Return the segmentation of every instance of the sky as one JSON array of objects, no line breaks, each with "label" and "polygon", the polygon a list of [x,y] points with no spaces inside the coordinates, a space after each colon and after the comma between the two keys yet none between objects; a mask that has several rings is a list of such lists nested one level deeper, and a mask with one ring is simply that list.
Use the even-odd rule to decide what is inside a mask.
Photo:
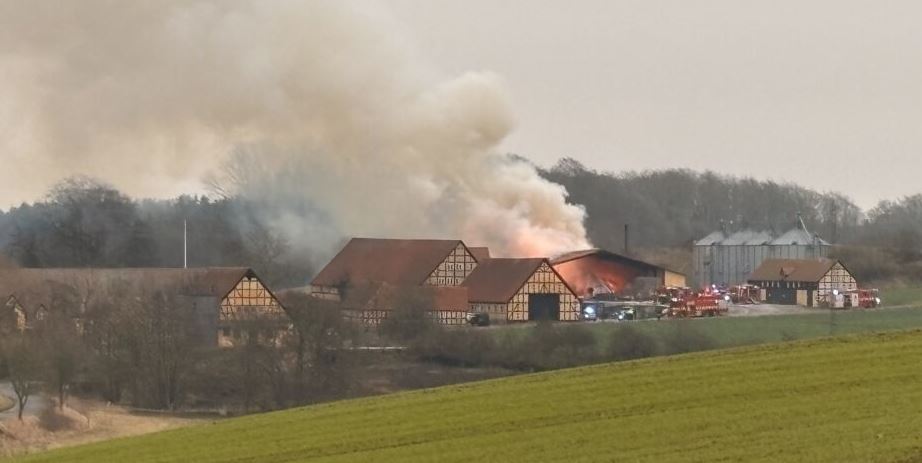
[{"label": "sky", "polygon": [[566,155],[605,172],[681,167],[797,183],[822,191],[838,191],[850,196],[862,207],[872,207],[879,199],[922,193],[922,31],[922,1],[740,1],[736,0],[668,1],[579,0],[575,1],[489,0],[440,1],[388,0],[395,17],[415,40],[421,54],[449,73],[492,69],[507,81],[518,125],[500,148],[526,156],[545,166]]},{"label": "sky", "polygon": [[[515,128],[498,146],[548,167],[562,157],[571,157],[602,171],[687,168],[796,183],[822,191],[839,191],[867,209],[880,200],[921,193],[922,111],[922,1],[895,1],[582,0],[560,1],[518,0],[344,0],[355,12],[385,22],[395,40],[448,81],[469,72],[492,71],[508,93]],[[162,176],[144,175],[149,166],[142,154],[126,154],[120,162],[92,163],[93,156],[37,156],[28,150],[40,132],[27,130],[61,110],[48,108],[43,85],[61,80],[42,60],[29,61],[30,68],[22,66],[29,39],[8,36],[0,48],[0,89],[0,207],[38,199],[63,170],[118,177],[130,172],[135,180],[116,182],[116,186],[138,197],[204,191],[199,178],[181,178],[169,169],[185,173],[190,150],[214,149],[215,141],[206,137],[193,144],[154,134],[148,144],[172,153],[177,162],[161,164]],[[70,80],[118,90],[143,80],[143,74],[97,75],[75,66],[77,73]],[[51,44],[37,42],[34,49],[69,52],[67,23]],[[14,0],[0,0],[0,13],[14,21],[23,4]],[[101,100],[90,122],[119,119]],[[72,60],[81,67],[105,62],[106,55],[89,50],[86,60]],[[66,127],[88,138],[106,127]],[[181,108],[183,101],[147,101],[137,96],[139,103]],[[112,52],[124,59],[146,56],[111,45]],[[64,138],[53,143],[58,150],[81,150]],[[263,63],[258,56],[247,56],[245,71]],[[53,101],[67,110],[68,92]],[[110,143],[108,148],[131,153],[131,143],[123,147]],[[45,72],[39,80],[30,77],[36,68]],[[36,33],[37,40],[48,40],[52,33]],[[50,29],[37,22],[29,27],[38,31]],[[0,29],[20,30],[11,22]],[[205,159],[192,168],[212,163]],[[169,186],[159,179],[171,177]]]}]

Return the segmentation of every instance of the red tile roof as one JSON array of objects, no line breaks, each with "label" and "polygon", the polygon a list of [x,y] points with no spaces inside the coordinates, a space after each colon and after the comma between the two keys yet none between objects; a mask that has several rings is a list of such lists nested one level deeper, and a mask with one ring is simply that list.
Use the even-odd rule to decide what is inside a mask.
[{"label": "red tile roof", "polygon": [[469,247],[468,249],[474,257],[478,262],[478,263],[491,258],[490,251],[488,247]]},{"label": "red tile roof", "polygon": [[403,297],[418,298],[431,304],[431,309],[468,311],[468,288],[462,287],[405,286],[395,286],[387,283],[377,282],[364,282],[351,287],[344,293],[342,304],[344,308],[355,310],[393,310]]},{"label": "red tile roof", "polygon": [[207,268],[63,268],[26,268],[0,269],[0,296],[5,300],[12,296],[21,304],[32,309],[41,305],[48,307],[53,306],[53,299],[69,293],[88,294],[104,285],[125,285],[129,290],[140,291],[165,290],[184,296],[224,298],[244,276],[256,277],[251,269],[243,267],[211,267]]},{"label": "red tile roof", "polygon": [[750,281],[790,281],[815,283],[822,279],[838,261],[833,259],[819,258],[821,259],[770,259],[763,261],[761,265],[755,270],[749,278]]},{"label": "red tile roof", "polygon": [[507,303],[523,285],[547,259],[541,258],[493,258],[478,264],[474,270],[465,281],[463,285],[469,289],[468,297],[471,302],[500,303]]},{"label": "red tile roof", "polygon": [[318,286],[336,286],[347,283],[355,284],[364,281],[381,282],[399,286],[421,285],[436,268],[459,244],[464,244],[459,240],[428,240],[353,238],[346,245],[321,271],[313,280],[312,284]]}]

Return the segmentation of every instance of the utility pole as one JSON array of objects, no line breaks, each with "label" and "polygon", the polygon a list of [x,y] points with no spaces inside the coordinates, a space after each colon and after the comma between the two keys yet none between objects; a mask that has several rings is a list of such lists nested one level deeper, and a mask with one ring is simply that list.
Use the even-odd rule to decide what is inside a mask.
[{"label": "utility pole", "polygon": [[183,225],[183,269],[188,268],[187,265],[188,264],[187,259],[187,222],[188,221],[184,220]]}]

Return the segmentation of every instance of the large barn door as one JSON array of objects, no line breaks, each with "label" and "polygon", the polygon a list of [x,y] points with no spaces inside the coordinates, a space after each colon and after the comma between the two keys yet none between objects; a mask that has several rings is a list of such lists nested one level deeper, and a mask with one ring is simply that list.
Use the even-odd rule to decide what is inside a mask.
[{"label": "large barn door", "polygon": [[560,294],[549,294],[533,293],[528,295],[528,306],[529,320],[559,320],[559,312]]}]

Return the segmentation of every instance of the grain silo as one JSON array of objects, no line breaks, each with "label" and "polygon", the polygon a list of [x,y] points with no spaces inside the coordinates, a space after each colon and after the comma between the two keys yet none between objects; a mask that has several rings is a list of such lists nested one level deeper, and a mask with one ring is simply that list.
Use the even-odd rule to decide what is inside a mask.
[{"label": "grain silo", "polygon": [[715,284],[720,285],[728,285],[745,284],[751,274],[765,259],[803,259],[824,257],[828,256],[831,245],[817,235],[809,233],[802,221],[797,226],[778,236],[768,231],[742,230],[728,235],[721,231],[716,231],[695,242],[693,248],[693,284],[699,287]]}]

